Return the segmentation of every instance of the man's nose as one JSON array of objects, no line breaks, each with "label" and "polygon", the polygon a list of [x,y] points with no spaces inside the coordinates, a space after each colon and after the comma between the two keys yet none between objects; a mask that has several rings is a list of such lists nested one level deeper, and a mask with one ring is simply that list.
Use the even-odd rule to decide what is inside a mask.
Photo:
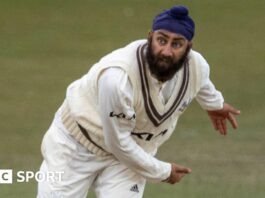
[{"label": "man's nose", "polygon": [[162,50],[161,54],[166,57],[172,57],[173,55],[172,49],[170,45],[168,45],[164,46],[164,48]]}]

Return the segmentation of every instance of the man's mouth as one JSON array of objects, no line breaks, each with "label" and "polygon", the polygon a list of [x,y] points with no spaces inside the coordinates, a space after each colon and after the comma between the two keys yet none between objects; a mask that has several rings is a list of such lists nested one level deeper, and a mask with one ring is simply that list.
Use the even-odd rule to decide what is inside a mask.
[{"label": "man's mouth", "polygon": [[160,65],[167,66],[171,64],[171,60],[163,58],[159,59],[158,58],[158,62]]}]

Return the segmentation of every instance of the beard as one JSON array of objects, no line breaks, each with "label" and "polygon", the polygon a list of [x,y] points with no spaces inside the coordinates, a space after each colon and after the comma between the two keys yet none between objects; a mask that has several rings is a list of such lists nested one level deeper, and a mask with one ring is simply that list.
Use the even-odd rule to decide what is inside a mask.
[{"label": "beard", "polygon": [[175,74],[177,72],[183,67],[188,60],[188,55],[191,48],[191,46],[189,45],[182,56],[178,61],[174,61],[172,57],[166,57],[162,55],[155,55],[152,49],[152,41],[151,37],[148,41],[147,51],[146,52],[146,56],[147,62],[149,66],[151,74],[160,81],[164,82],[171,79]]}]

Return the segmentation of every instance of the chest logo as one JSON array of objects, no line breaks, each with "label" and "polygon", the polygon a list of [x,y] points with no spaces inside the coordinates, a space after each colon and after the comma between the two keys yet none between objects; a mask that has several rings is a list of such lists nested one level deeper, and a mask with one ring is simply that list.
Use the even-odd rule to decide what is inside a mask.
[{"label": "chest logo", "polygon": [[184,101],[180,108],[179,109],[180,112],[184,112],[187,107],[189,106],[192,101],[192,99],[187,99],[189,100]]},{"label": "chest logo", "polygon": [[131,132],[131,134],[139,138],[140,139],[144,139],[142,140],[148,141],[152,140],[154,138],[161,136],[163,136],[167,133],[168,129],[166,129],[164,130],[158,134],[156,135],[152,133],[148,132]]},{"label": "chest logo", "polygon": [[110,112],[109,116],[111,117],[115,117],[128,120],[133,120],[137,117],[136,116],[134,113],[132,116],[128,116],[123,113],[116,113],[113,111],[111,112]]}]

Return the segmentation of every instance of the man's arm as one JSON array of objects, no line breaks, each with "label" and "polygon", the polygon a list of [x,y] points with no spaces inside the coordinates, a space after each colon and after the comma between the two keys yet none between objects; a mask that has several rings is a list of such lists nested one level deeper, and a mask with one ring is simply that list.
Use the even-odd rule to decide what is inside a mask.
[{"label": "man's arm", "polygon": [[[158,160],[146,152],[138,145],[136,143],[131,136],[131,132],[135,126],[135,119],[132,118],[135,113],[132,103],[133,101],[132,89],[127,82],[128,78],[127,74],[122,69],[116,68],[110,68],[102,74],[99,80],[99,103],[105,141],[107,147],[117,159],[136,172],[148,179],[156,181],[160,181],[167,178],[169,176],[171,167],[170,164]],[[111,111],[112,113],[119,116],[110,116]]]},{"label": "man's arm", "polygon": [[[105,142],[107,147],[120,162],[125,164],[129,168],[146,178],[155,181],[160,181],[164,180],[169,183],[176,183],[186,174],[190,172],[190,169],[173,164],[167,163],[159,160],[144,151],[134,140],[131,136],[131,132],[135,126],[135,119],[132,118],[134,114],[132,89],[131,85],[128,81],[128,76],[124,71],[118,68],[112,68],[105,71],[101,76],[99,80],[99,100],[100,110],[103,127]],[[110,112],[115,112],[111,115],[121,115],[110,117]]]},{"label": "man's arm", "polygon": [[227,133],[227,119],[235,130],[238,126],[238,122],[237,124],[236,116],[240,114],[240,111],[235,108],[229,104],[225,103],[222,95],[215,87],[211,81],[209,77],[210,70],[209,67],[208,63],[202,58],[202,85],[196,97],[196,99],[203,109],[205,109],[207,112],[215,129],[219,131],[221,135],[226,135]]}]

